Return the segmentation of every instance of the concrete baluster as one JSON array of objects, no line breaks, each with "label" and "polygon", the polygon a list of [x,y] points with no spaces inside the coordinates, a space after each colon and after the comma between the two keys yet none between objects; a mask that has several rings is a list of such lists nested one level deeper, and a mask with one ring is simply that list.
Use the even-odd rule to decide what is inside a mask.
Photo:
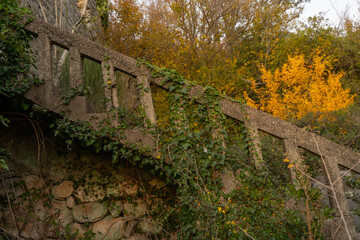
[{"label": "concrete baluster", "polygon": [[104,89],[105,93],[105,98],[110,99],[110,101],[106,103],[106,111],[110,111],[113,105],[112,95],[112,87],[115,83],[114,70],[112,66],[111,61],[107,60],[101,62],[103,78],[104,83],[105,87]]},{"label": "concrete baluster", "polygon": [[[338,161],[337,157],[332,154],[330,155],[322,156],[323,167],[327,183],[331,190],[328,190],[328,193],[330,201],[330,206],[336,210],[336,217],[330,221],[324,226],[325,230],[328,229],[327,233],[331,234],[331,238],[336,239],[351,239],[356,234],[354,224],[350,214],[345,194],[343,190],[343,182],[340,173],[338,165]],[[347,222],[345,227],[344,220]]]},{"label": "concrete baluster", "polygon": [[45,84],[48,84],[52,82],[52,57],[51,42],[47,35],[44,33],[40,33],[38,38],[39,44],[39,45],[43,47],[42,51],[39,51],[39,58],[38,62],[39,74],[40,79],[41,79],[45,80]]},{"label": "concrete baluster", "polygon": [[[83,84],[82,71],[82,59],[81,54],[78,48],[74,47],[70,47],[69,52],[69,64],[70,86],[71,88],[75,88],[79,86],[81,84]],[[85,115],[87,112],[87,101],[85,97],[81,96],[75,96],[71,101],[69,105],[70,115],[71,118],[75,118],[78,115]]]},{"label": "concrete baluster", "polygon": [[148,73],[149,74],[148,70],[143,66],[142,65],[141,74],[136,77],[138,89],[140,89],[140,102],[142,107],[144,108],[147,119],[149,119],[151,124],[155,125],[156,123],[156,118],[154,106],[152,99],[152,97],[149,79]]},{"label": "concrete baluster", "polygon": [[[284,139],[284,145],[286,157],[290,160],[289,164],[293,163],[296,167],[301,169],[302,170],[303,163],[301,155],[299,154],[298,147],[295,140],[291,139]],[[291,179],[294,185],[298,187],[299,187],[299,179],[298,179],[295,167],[290,167],[292,168],[289,168]]]},{"label": "concrete baluster", "polygon": [[245,126],[248,132],[250,140],[249,143],[250,144],[249,149],[251,157],[255,164],[258,169],[262,168],[264,164],[263,158],[261,150],[261,143],[260,138],[256,124],[249,118],[246,122],[245,120]]},{"label": "concrete baluster", "polygon": [[118,93],[117,86],[115,85],[116,86],[111,89],[112,99],[112,103],[115,108],[117,108],[121,105],[119,105]]},{"label": "concrete baluster", "polygon": [[53,97],[54,86],[52,82],[52,59],[51,42],[48,36],[44,32],[40,32],[37,39],[38,45],[42,47],[42,50],[38,54],[38,65],[39,79],[44,81],[44,83],[33,87],[27,92],[25,96],[40,105],[49,109],[53,108],[55,104],[52,95]]},{"label": "concrete baluster", "polygon": [[111,86],[110,93],[112,102],[111,103],[113,107],[117,108],[121,105],[119,105],[118,92],[116,81],[115,71],[113,65],[114,64],[110,61],[108,61],[109,66],[109,70],[107,70],[108,75],[107,81],[109,77],[111,82]]},{"label": "concrete baluster", "polygon": [[[114,108],[118,108],[119,107],[118,94],[116,86],[116,80],[114,68],[112,63],[110,59],[105,59],[107,60],[102,61],[101,65],[102,65],[103,80],[105,85],[105,90],[104,88],[105,93],[105,97],[110,100],[110,101],[106,103],[106,111],[109,112],[114,106]],[[118,126],[119,122],[118,123],[119,119],[117,117],[112,114],[108,114],[108,116],[107,116],[111,121],[113,126]]]},{"label": "concrete baluster", "polygon": [[80,52],[78,48],[74,47],[70,47],[69,51],[70,53],[69,63],[70,79],[70,87],[77,87],[78,85],[83,84],[82,73],[82,60]]}]

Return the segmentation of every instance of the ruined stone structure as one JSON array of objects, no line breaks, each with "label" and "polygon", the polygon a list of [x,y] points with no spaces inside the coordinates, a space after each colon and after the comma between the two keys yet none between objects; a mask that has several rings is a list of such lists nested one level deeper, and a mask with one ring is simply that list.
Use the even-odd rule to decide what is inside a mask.
[{"label": "ruined stone structure", "polygon": [[[136,95],[139,86],[149,89],[138,96],[133,96],[132,102],[143,107],[148,118],[152,123],[156,123],[156,118],[151,93],[150,85],[155,85],[166,90],[168,85],[162,85],[163,79],[152,77],[148,69],[138,65],[136,60],[111,50],[64,30],[58,28],[39,20],[35,20],[27,26],[27,30],[37,35],[36,40],[43,50],[38,52],[39,78],[45,80],[44,84],[32,87],[25,96],[37,104],[53,112],[64,112],[69,119],[76,120],[87,120],[96,128],[98,123],[105,118],[113,119],[113,117],[106,111],[112,107],[118,107],[122,105],[123,100],[119,98],[119,92],[121,87],[132,89],[131,93]],[[357,235],[344,191],[342,177],[339,166],[360,174],[360,156],[351,150],[310,132],[299,128],[287,122],[255,109],[238,103],[227,98],[223,98],[220,102],[223,113],[229,117],[248,125],[251,131],[251,136],[255,144],[253,150],[261,159],[258,130],[263,131],[283,140],[286,153],[289,159],[301,163],[299,148],[304,149],[321,157],[325,173],[329,173],[325,176],[326,184],[333,190],[328,197],[332,208],[340,209],[335,218],[328,222],[326,228],[330,230],[327,234],[329,239],[348,239],[345,232],[349,232],[355,240]],[[78,96],[71,100],[69,105],[64,105],[61,98],[62,90],[53,83],[52,53],[53,45],[60,46],[69,51],[69,83],[72,88],[84,83],[83,76],[83,58],[91,59],[102,67],[103,83],[108,86],[104,90],[104,96],[112,100],[100,111],[89,106],[89,101],[86,97]],[[148,148],[151,155],[156,156],[156,150],[151,139],[147,134],[134,130],[126,131],[127,140],[123,144],[134,143],[139,144]],[[192,86],[189,95],[191,99],[203,94],[204,90],[201,86]],[[126,74],[121,85],[116,79],[117,74]],[[73,193],[72,189],[64,196],[58,196],[58,198],[72,197]],[[346,220],[348,229],[344,229],[341,218]],[[128,102],[123,106],[130,109],[134,106]],[[72,184],[68,182],[61,182],[60,186]],[[117,122],[114,118],[112,124],[116,127]],[[55,197],[57,191],[53,189]],[[331,194],[336,193],[336,198]]]}]

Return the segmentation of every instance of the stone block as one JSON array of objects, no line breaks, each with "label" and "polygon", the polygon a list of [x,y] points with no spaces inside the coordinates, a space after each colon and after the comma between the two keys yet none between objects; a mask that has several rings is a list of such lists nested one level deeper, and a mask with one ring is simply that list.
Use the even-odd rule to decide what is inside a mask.
[{"label": "stone block", "polygon": [[88,231],[84,226],[84,225],[78,223],[74,223],[72,226],[75,232],[76,231],[78,232],[80,236],[82,236]]},{"label": "stone block", "polygon": [[153,219],[149,218],[144,218],[139,222],[138,227],[143,232],[152,235],[158,234],[160,233],[162,229],[162,225],[158,223],[156,223]]},{"label": "stone block", "polygon": [[58,211],[63,209],[66,208],[66,202],[64,201],[57,200],[53,200],[52,202],[52,206],[55,210],[59,210]]},{"label": "stone block", "polygon": [[65,208],[62,208],[60,211],[58,218],[60,225],[64,227],[67,225],[71,225],[73,223],[73,219],[74,220],[72,211],[65,206]]},{"label": "stone block", "polygon": [[130,237],[132,234],[134,230],[136,225],[137,225],[137,221],[129,221],[127,224],[124,234],[125,237]]},{"label": "stone block", "polygon": [[73,209],[73,215],[75,220],[80,223],[93,222],[95,222],[101,220],[106,215],[107,211],[107,209],[105,205],[98,202],[89,202],[91,203],[86,203],[74,206]]},{"label": "stone block", "polygon": [[55,186],[52,190],[52,195],[53,195],[55,199],[61,200],[65,200],[68,197],[74,192],[73,183],[74,182],[69,181],[65,181],[60,184]]},{"label": "stone block", "polygon": [[106,196],[110,198],[116,198],[121,196],[124,194],[121,191],[121,187],[122,185],[120,184],[118,185],[113,185],[107,186],[106,191]]},{"label": "stone block", "polygon": [[132,216],[139,217],[145,215],[146,211],[147,213],[147,208],[145,203],[143,201],[139,200],[138,200],[134,203],[130,203],[128,202],[124,203],[124,216]]},{"label": "stone block", "polygon": [[111,215],[111,216],[115,218],[121,216],[119,215],[123,212],[124,206],[124,204],[120,201],[114,201],[110,203],[108,208]]},{"label": "stone block", "polygon": [[114,218],[110,216],[108,216],[103,219],[93,224],[92,229],[93,232],[96,233],[95,239],[98,240],[116,240],[121,239],[124,235],[125,230],[126,222],[124,218]]},{"label": "stone block", "polygon": [[356,203],[350,199],[347,199],[347,203],[350,211],[354,211],[358,210],[359,207],[357,203]]},{"label": "stone block", "polygon": [[85,202],[91,202],[100,201],[104,199],[106,195],[105,189],[102,186],[94,184],[86,184],[83,186],[79,186],[74,193],[75,198],[77,198],[80,202],[84,203]]},{"label": "stone block", "polygon": [[70,196],[67,198],[66,199],[66,206],[71,209],[72,208],[76,205],[76,201],[75,201],[74,197]]},{"label": "stone block", "polygon": [[355,189],[353,195],[353,201],[357,202],[355,203],[360,203],[360,189]]},{"label": "stone block", "polygon": [[50,208],[50,203],[47,203],[46,200],[42,199],[34,203],[34,207],[33,212],[36,217],[43,221],[46,221],[49,216],[49,215],[51,212],[49,206]]},{"label": "stone block", "polygon": [[24,177],[25,185],[28,191],[29,191],[34,188],[36,189],[41,188],[45,185],[44,180],[36,175],[28,175]]},{"label": "stone block", "polygon": [[[22,185],[16,184],[14,183],[18,183],[22,180],[19,178],[14,178],[12,179],[6,179],[5,182],[6,186],[6,190],[10,198],[12,199],[16,198],[20,196],[25,192],[25,187]],[[5,198],[6,194],[5,189],[2,183],[1,184],[0,191],[0,195],[4,196]]]},{"label": "stone block", "polygon": [[357,215],[356,214],[353,218],[355,227],[357,230],[360,230],[360,217]]},{"label": "stone block", "polygon": [[123,188],[126,195],[136,195],[138,193],[139,189],[139,187],[135,184],[127,184],[129,185],[125,185]]}]

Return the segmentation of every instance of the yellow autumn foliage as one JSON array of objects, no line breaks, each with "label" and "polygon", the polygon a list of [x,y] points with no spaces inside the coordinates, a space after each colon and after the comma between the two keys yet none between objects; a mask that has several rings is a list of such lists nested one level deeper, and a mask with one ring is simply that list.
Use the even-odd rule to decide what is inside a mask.
[{"label": "yellow autumn foliage", "polygon": [[244,95],[247,104],[253,107],[267,112],[277,117],[284,119],[299,119],[310,113],[324,114],[345,108],[354,102],[354,95],[351,95],[349,89],[343,89],[340,82],[343,73],[335,73],[332,71],[331,60],[324,57],[319,54],[314,54],[310,65],[306,61],[304,55],[289,56],[288,61],[281,69],[277,69],[274,73],[263,67],[260,68],[262,81],[261,85],[252,80],[251,87],[254,97],[256,101],[250,98],[246,91]]}]

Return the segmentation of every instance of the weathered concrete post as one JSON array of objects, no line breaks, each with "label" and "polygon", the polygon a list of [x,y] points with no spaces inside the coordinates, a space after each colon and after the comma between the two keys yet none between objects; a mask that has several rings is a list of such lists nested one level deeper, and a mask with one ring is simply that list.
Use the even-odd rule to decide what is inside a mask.
[{"label": "weathered concrete post", "polygon": [[80,52],[78,48],[74,47],[70,47],[69,51],[70,55],[69,61],[70,83],[70,87],[75,87],[83,83],[82,76],[82,60]]},{"label": "weathered concrete post", "polygon": [[[74,88],[78,86],[83,83],[82,74],[82,60],[80,52],[76,47],[70,47],[69,52],[69,66],[70,84],[70,88]],[[70,115],[85,115],[87,112],[87,105],[86,98],[83,96],[75,96],[71,101],[69,107],[70,111]]]},{"label": "weathered concrete post", "polygon": [[256,125],[252,120],[251,117],[245,121],[245,126],[248,132],[250,140],[249,145],[250,143],[249,149],[251,156],[254,162],[256,167],[259,169],[263,167],[264,163],[262,154],[261,149],[261,143],[259,134],[258,129]]},{"label": "weathered concrete post", "polygon": [[[295,140],[291,139],[284,139],[284,145],[286,157],[290,160],[290,163],[292,163],[296,166],[301,168],[303,163],[302,164],[302,159],[298,151],[298,147]],[[299,180],[297,176],[296,170],[293,166],[292,168],[289,168],[291,179],[294,185],[298,187],[299,187]]]},{"label": "weathered concrete post", "polygon": [[116,80],[115,73],[112,61],[107,57],[105,57],[105,60],[101,62],[103,78],[105,89],[104,87],[105,97],[111,101],[107,102],[106,103],[106,111],[108,112],[107,116],[111,121],[113,126],[117,126],[119,125],[119,121],[118,117],[113,115],[110,111],[113,107],[117,108],[119,107],[118,92],[116,84]]},{"label": "weathered concrete post", "polygon": [[[104,82],[108,88],[106,88],[106,90],[105,94],[107,98],[111,99],[111,102],[108,104],[111,106],[117,108],[119,107],[118,90],[116,84],[116,78],[114,68],[111,59],[105,60],[107,61],[102,62],[102,66],[103,72]],[[109,81],[111,82],[109,85]]]},{"label": "weathered concrete post", "polygon": [[[348,209],[347,200],[345,194],[343,190],[343,183],[338,166],[338,161],[337,157],[332,155],[328,155],[322,156],[323,166],[324,171],[327,183],[331,190],[328,190],[329,200],[330,198],[330,204],[332,208],[336,209],[336,217],[325,224],[324,228],[331,239],[351,239],[356,233],[354,225],[353,220],[350,216],[349,207]],[[346,223],[345,225],[344,220]]]},{"label": "weathered concrete post", "polygon": [[106,111],[110,111],[113,105],[112,95],[112,88],[113,84],[115,81],[114,75],[114,71],[110,60],[109,59],[105,59],[105,60],[101,62],[103,79],[104,85],[105,86],[104,90],[105,94],[105,98],[109,99],[111,101],[107,102],[106,103]]},{"label": "weathered concrete post", "polygon": [[26,93],[26,97],[29,98],[38,104],[43,106],[49,109],[53,108],[55,103],[52,96],[54,90],[54,86],[52,82],[52,59],[51,46],[51,42],[46,33],[40,32],[37,39],[38,45],[42,47],[38,54],[38,65],[39,79],[43,80],[45,83],[38,86],[34,86]]},{"label": "weathered concrete post", "polygon": [[149,119],[150,123],[154,125],[156,124],[156,118],[154,106],[152,99],[152,97],[149,79],[149,73],[148,69],[145,68],[145,66],[141,66],[141,74],[139,74],[136,78],[137,82],[137,86],[140,91],[140,103],[141,105],[144,109],[147,119]]}]

